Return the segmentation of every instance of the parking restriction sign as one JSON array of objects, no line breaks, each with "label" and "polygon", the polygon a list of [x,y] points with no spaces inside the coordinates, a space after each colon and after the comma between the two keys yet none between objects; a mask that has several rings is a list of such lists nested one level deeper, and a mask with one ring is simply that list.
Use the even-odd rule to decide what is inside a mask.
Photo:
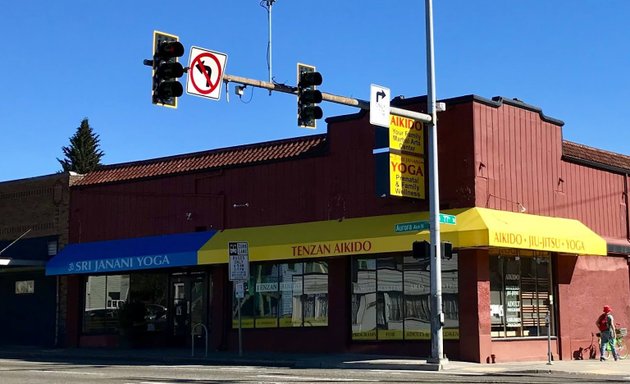
[{"label": "parking restriction sign", "polygon": [[243,281],[249,279],[249,261],[248,242],[228,242],[229,262],[229,281]]}]

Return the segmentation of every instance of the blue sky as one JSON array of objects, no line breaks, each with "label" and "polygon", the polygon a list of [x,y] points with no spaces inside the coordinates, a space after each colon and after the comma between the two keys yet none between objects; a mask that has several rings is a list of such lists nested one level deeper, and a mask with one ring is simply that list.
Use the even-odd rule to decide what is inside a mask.
[{"label": "blue sky", "polygon": [[[131,1],[42,1],[4,1],[0,15],[0,35],[4,36],[0,72],[4,74],[1,85],[0,126],[2,133],[0,181],[19,179],[59,172],[62,147],[66,145],[85,116],[100,137],[106,165],[325,132],[325,124],[321,120],[316,131],[296,127],[296,96],[248,87],[241,100],[235,96],[231,84],[229,104],[223,93],[219,102],[184,94],[177,110],[154,106],[150,102],[151,72],[141,61],[151,56],[153,30],[159,30],[178,35],[186,48],[185,61],[192,45],[228,54],[227,74],[267,81],[267,13],[258,0],[231,0],[182,3],[178,8],[169,8],[168,2],[137,0]],[[630,127],[626,119],[630,108],[630,0],[540,0],[520,1],[490,0],[434,0],[437,99],[473,94],[488,98],[495,96],[517,98],[543,109],[544,114],[564,121],[564,139],[630,156]],[[295,85],[296,62],[315,64],[323,75],[322,91],[368,100],[370,83],[388,86],[394,95],[414,96],[426,94],[424,0],[377,1],[373,0],[320,1],[278,0],[273,4],[273,75],[276,82]],[[325,117],[357,112],[355,108],[323,103]]]}]

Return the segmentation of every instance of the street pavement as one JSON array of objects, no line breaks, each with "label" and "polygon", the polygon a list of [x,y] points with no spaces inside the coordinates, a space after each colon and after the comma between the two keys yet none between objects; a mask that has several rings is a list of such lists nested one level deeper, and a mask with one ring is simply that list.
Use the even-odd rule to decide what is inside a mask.
[{"label": "street pavement", "polygon": [[446,374],[469,374],[484,375],[500,374],[547,373],[585,375],[598,375],[614,377],[623,377],[630,382],[630,359],[617,361],[581,360],[573,360],[553,361],[551,365],[545,361],[484,364],[456,361],[448,361],[439,365],[420,358],[407,358],[387,356],[377,356],[358,354],[304,354],[245,352],[240,357],[238,353],[213,351],[206,355],[204,350],[196,350],[193,357],[191,349],[126,349],[80,348],[73,349],[55,348],[46,349],[20,346],[0,346],[0,359],[18,359],[36,361],[96,362],[111,365],[143,365],[147,364],[178,365],[188,364],[203,365],[289,367],[296,368],[398,370],[436,371]]}]

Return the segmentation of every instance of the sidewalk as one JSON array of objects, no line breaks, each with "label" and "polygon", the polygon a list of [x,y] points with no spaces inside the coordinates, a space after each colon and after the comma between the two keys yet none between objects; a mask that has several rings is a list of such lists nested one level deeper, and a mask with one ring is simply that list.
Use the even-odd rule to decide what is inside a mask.
[{"label": "sidewalk", "polygon": [[523,362],[483,364],[455,361],[448,361],[440,367],[423,359],[351,354],[299,354],[277,353],[252,353],[244,352],[242,357],[234,352],[209,352],[207,358],[203,349],[196,350],[193,358],[190,349],[130,349],[126,350],[97,348],[65,349],[44,349],[20,346],[12,347],[0,346],[0,359],[18,359],[38,361],[65,361],[77,363],[91,361],[113,365],[140,365],[149,364],[182,365],[194,364],[205,365],[236,365],[304,368],[349,369],[409,370],[438,371],[445,374],[486,374],[509,373],[545,373],[620,376],[630,376],[630,359],[617,361],[577,360],[555,361],[549,366],[546,361],[538,362]]}]

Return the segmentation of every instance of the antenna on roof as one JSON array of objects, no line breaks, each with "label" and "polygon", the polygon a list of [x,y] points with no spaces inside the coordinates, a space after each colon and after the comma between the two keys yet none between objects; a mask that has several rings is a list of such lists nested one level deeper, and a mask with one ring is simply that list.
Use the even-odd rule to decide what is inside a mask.
[{"label": "antenna on roof", "polygon": [[[260,5],[267,10],[268,16],[268,34],[267,57],[267,62],[269,77],[269,83],[273,83],[272,66],[272,5],[277,0],[261,0]],[[271,90],[269,90],[269,95],[271,95]]]}]

